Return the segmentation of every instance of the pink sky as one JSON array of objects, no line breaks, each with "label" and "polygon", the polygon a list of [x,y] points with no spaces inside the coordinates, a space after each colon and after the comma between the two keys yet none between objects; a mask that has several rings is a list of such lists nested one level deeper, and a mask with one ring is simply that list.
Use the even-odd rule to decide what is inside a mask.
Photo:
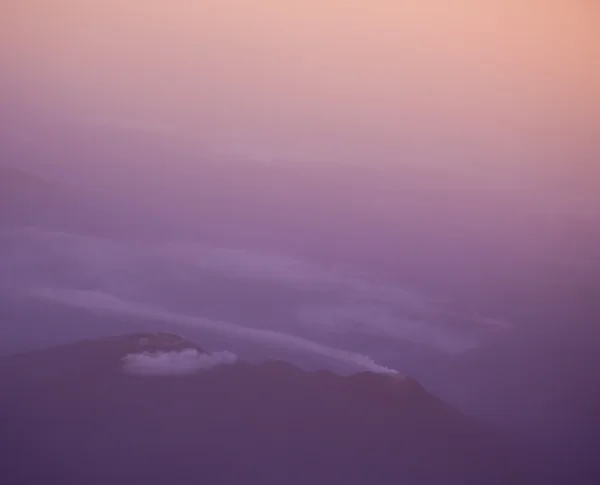
[{"label": "pink sky", "polygon": [[600,37],[598,33],[598,9],[590,2],[575,0],[428,0],[424,1],[248,0],[136,0],[65,0],[58,2],[27,0],[4,8],[1,51],[5,64],[70,116],[87,120],[108,120],[139,128],[159,129],[193,138],[200,136],[273,154],[348,158],[357,154],[364,163],[375,163],[364,154],[385,154],[401,162],[410,159],[442,169],[504,173],[512,178],[527,173],[544,174],[546,166],[571,171],[571,165],[597,155],[594,128],[600,125]]}]

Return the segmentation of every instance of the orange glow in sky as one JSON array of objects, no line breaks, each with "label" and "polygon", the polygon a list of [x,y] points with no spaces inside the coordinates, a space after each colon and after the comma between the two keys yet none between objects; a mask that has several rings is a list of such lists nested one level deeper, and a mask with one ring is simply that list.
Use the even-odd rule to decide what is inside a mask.
[{"label": "orange glow in sky", "polygon": [[3,17],[2,54],[8,66],[35,83],[47,95],[63,101],[63,108],[80,116],[128,120],[138,125],[165,126],[193,137],[196,133],[275,146],[314,148],[315,152],[368,153],[379,147],[383,152],[402,153],[408,145],[419,153],[434,150],[456,150],[455,162],[472,157],[491,166],[559,157],[594,138],[600,104],[600,35],[598,9],[590,2],[575,0],[425,0],[421,1],[363,0],[67,0],[52,2],[31,0],[15,2]]}]

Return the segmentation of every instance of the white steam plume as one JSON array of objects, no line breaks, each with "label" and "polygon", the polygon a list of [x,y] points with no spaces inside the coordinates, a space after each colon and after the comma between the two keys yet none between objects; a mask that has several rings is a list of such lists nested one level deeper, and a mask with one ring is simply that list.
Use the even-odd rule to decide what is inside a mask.
[{"label": "white steam plume", "polygon": [[124,372],[131,374],[154,375],[174,375],[191,374],[220,365],[234,364],[237,360],[237,356],[230,352],[217,352],[210,354],[200,352],[195,349],[185,349],[181,351],[146,353],[130,354],[124,357]]}]

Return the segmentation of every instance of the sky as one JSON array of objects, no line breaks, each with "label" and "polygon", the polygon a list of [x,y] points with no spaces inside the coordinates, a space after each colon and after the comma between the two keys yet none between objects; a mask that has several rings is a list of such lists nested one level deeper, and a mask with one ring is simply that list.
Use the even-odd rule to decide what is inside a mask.
[{"label": "sky", "polygon": [[66,0],[51,2],[30,0],[5,2],[0,40],[3,62],[25,95],[73,119],[104,123],[210,143],[258,157],[292,161],[313,159],[322,161],[351,160],[368,165],[382,162],[431,164],[435,169],[507,178],[515,185],[525,176],[580,175],[590,170],[591,159],[597,154],[595,138],[600,102],[600,36],[597,26],[599,11],[594,2],[582,0],[490,0],[363,1],[313,0],[207,0],[202,2],[179,0]]},{"label": "sky", "polygon": [[[522,389],[542,380],[554,390],[554,368],[569,371],[557,391],[579,373],[582,351],[596,342],[597,298],[592,290],[600,270],[600,56],[599,5],[590,0],[7,0],[0,2],[0,105],[9,115],[0,120],[0,160],[37,173],[50,182],[49,195],[7,210],[16,226],[0,227],[1,290],[23,291],[41,306],[24,305],[30,334],[48,332],[62,317],[55,305],[158,323],[193,332],[203,341],[216,332],[229,344],[237,338],[290,354],[297,352],[377,371],[394,370],[416,376],[445,396],[476,394],[495,408],[496,395],[512,395],[520,405]],[[37,226],[21,214],[38,204],[58,213]],[[40,322],[35,311],[58,311]],[[478,378],[491,386],[469,390]],[[230,350],[243,358],[243,349],[224,347],[211,350]],[[89,312],[83,321],[100,325]],[[474,355],[478,365],[460,363]],[[459,367],[454,378],[448,360]]]},{"label": "sky", "polygon": [[[437,260],[439,240],[463,253],[471,252],[458,230],[489,242],[488,248],[514,247],[534,258],[550,247],[576,246],[572,219],[591,228],[600,215],[600,45],[597,5],[585,0],[435,0],[413,1],[171,0],[14,0],[3,3],[0,25],[0,94],[11,101],[13,117],[3,121],[5,129],[21,110],[63,132],[64,151],[54,151],[56,130],[44,139],[33,129],[34,142],[26,142],[45,162],[64,165],[69,173],[88,174],[87,191],[108,179],[112,198],[130,203],[134,195],[146,193],[145,204],[157,212],[169,204],[171,212],[199,220],[198,205],[211,205],[216,218],[261,232],[251,213],[284,231],[294,226],[308,239],[327,233],[330,240],[350,239],[358,226],[364,240],[353,245],[365,254],[374,248],[391,258],[399,240],[408,252],[431,247],[427,260]],[[235,161],[223,174],[206,168],[206,148]],[[400,168],[414,166],[426,174],[413,183]],[[241,164],[259,160],[276,166],[255,171]],[[106,141],[90,141],[90,134],[113,129]],[[407,236],[418,231],[414,247]],[[184,146],[192,156],[179,156]],[[446,225],[450,213],[456,226]]]}]

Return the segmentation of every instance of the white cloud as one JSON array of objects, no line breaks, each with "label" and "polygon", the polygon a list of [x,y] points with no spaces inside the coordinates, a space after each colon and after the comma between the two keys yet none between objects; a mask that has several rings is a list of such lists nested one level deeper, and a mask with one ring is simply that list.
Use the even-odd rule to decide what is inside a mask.
[{"label": "white cloud", "polygon": [[202,353],[195,349],[186,349],[180,351],[130,354],[124,357],[124,372],[131,374],[154,375],[172,375],[191,374],[212,368],[216,366],[234,364],[237,360],[237,356],[230,352],[217,352],[210,354]]},{"label": "white cloud", "polygon": [[159,309],[133,302],[126,301],[111,295],[95,291],[44,288],[32,291],[34,296],[72,306],[97,311],[113,313],[169,323],[183,326],[210,330],[223,334],[246,339],[252,341],[265,344],[271,344],[313,353],[352,366],[378,373],[397,373],[397,371],[380,365],[367,356],[360,354],[334,348],[288,334],[274,331],[244,327],[227,322],[180,314]]}]

